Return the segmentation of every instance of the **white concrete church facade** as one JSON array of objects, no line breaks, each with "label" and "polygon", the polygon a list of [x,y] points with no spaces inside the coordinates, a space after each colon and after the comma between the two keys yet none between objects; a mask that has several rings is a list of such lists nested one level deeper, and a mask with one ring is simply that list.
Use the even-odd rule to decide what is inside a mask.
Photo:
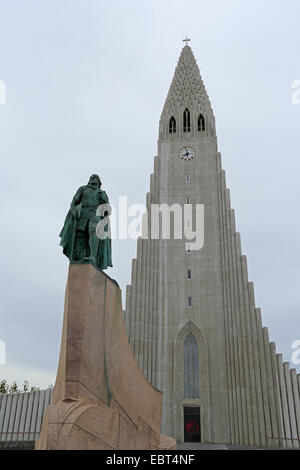
[{"label": "white concrete church facade", "polygon": [[281,354],[276,353],[275,344],[269,341],[267,328],[263,328],[260,310],[255,305],[253,284],[248,281],[246,257],[242,253],[239,233],[235,230],[235,219],[217,145],[214,114],[191,49],[187,44],[182,50],[171,86],[162,113],[159,126],[158,153],[154,160],[154,172],[151,176],[150,191],[147,196],[148,219],[145,224],[151,232],[150,208],[152,204],[204,204],[204,247],[200,250],[187,250],[186,239],[138,239],[137,256],[133,261],[131,286],[127,286],[125,320],[129,341],[139,365],[150,382],[163,392],[163,415],[162,432],[175,437],[178,442],[191,440],[212,443],[300,447],[300,375],[283,362]]}]

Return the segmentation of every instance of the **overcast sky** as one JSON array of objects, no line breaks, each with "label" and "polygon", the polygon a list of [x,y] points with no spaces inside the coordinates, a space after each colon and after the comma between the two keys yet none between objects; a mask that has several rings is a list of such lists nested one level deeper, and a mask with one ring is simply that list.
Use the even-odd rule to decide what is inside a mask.
[{"label": "overcast sky", "polygon": [[[6,341],[7,365],[0,365],[0,378],[22,382],[26,379],[33,385],[45,387],[55,381],[61,334],[64,294],[68,262],[61,252],[58,235],[74,193],[94,172],[98,173],[113,204],[117,206],[119,195],[128,195],[129,202],[144,203],[150,180],[156,148],[159,118],[183,44],[182,39],[188,35],[215,113],[219,146],[236,216],[237,229],[241,234],[243,252],[248,256],[249,279],[254,281],[257,306],[262,308],[263,324],[269,326],[270,340],[276,340],[278,352],[283,352],[285,361],[291,361],[291,343],[300,337],[299,203],[300,145],[300,105],[291,104],[292,83],[300,78],[299,52],[300,36],[300,0],[209,0],[147,0],[42,0],[0,0],[0,79],[6,82],[6,105],[0,105],[1,211],[0,305],[1,309],[0,340]],[[113,269],[106,271],[118,281],[123,291],[131,276],[131,261],[136,253],[136,241],[124,240],[113,243]]]}]

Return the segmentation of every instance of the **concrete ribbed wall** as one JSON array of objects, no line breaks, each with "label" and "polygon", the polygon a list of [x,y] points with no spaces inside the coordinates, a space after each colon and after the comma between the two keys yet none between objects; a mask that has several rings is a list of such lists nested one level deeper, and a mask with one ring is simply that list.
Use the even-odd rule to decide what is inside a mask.
[{"label": "concrete ribbed wall", "polygon": [[[147,240],[139,238],[137,244],[137,258],[132,261],[132,272],[131,285],[127,286],[126,297],[125,323],[130,344],[139,366],[148,380],[157,388],[161,388],[161,379],[158,368],[159,356],[161,353],[159,350],[160,345],[158,340],[159,330],[161,329],[159,311],[160,283],[159,279],[160,259],[160,242],[157,240]],[[147,193],[146,201],[147,213],[147,219],[143,219],[143,231],[146,226],[151,227],[150,212],[151,214],[151,204],[159,204],[158,181],[158,174],[160,170],[160,160],[157,156],[154,161],[154,174],[151,175],[150,193]]]},{"label": "concrete ribbed wall", "polygon": [[281,354],[277,354],[275,343],[269,341],[268,328],[263,327],[260,309],[255,308],[254,290],[253,283],[248,281],[247,261],[241,250],[240,235],[236,232],[234,212],[231,208],[229,190],[226,186],[225,173],[222,169],[220,153],[217,160],[217,170],[219,177],[219,209],[224,288],[224,304],[226,340],[228,395],[228,402],[230,421],[230,434],[231,442],[236,444],[278,446],[300,448],[300,374],[296,375],[296,369],[290,369],[287,362],[283,363]]},{"label": "concrete ribbed wall", "polygon": [[37,439],[41,430],[42,420],[46,409],[52,399],[52,389],[47,389],[47,390],[24,393],[6,394],[0,394],[0,441],[33,441]]},{"label": "concrete ribbed wall", "polygon": [[299,402],[300,392],[300,374],[296,374],[296,369],[290,369],[288,362],[283,363],[282,356],[281,354],[276,354],[276,365],[277,363],[276,371],[279,381],[279,393],[283,423],[282,438],[283,436],[283,445],[286,447],[300,448],[300,406]]}]

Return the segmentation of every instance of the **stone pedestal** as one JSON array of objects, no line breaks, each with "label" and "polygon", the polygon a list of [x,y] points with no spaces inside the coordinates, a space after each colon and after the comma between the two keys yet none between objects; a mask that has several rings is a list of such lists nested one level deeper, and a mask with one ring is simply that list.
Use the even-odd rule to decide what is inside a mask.
[{"label": "stone pedestal", "polygon": [[96,449],[100,450],[143,449],[176,449],[176,441],[160,434],[161,420],[162,394],[148,382],[139,368],[130,348],[124,326],[121,299],[121,292],[118,286],[107,276],[90,265],[70,265],[66,290],[63,328],[59,363],[52,404],[48,408],[45,415],[40,436],[36,444],[36,449]]}]

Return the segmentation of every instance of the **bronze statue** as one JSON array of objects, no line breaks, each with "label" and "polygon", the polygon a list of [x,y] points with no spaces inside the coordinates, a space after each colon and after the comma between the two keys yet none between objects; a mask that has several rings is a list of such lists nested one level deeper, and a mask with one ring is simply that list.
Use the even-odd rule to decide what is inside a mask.
[{"label": "bronze statue", "polygon": [[[111,243],[109,221],[108,217],[109,213],[109,201],[106,192],[100,189],[102,184],[99,176],[94,174],[90,178],[88,184],[80,187],[73,198],[70,209],[68,213],[63,227],[60,233],[61,240],[60,244],[63,248],[63,253],[69,258],[70,262],[89,262],[99,269],[102,270],[112,266],[111,255]],[[101,236],[99,239],[97,226],[102,220],[104,225],[105,237]],[[105,211],[100,211],[100,215],[97,215],[101,204]]]}]

